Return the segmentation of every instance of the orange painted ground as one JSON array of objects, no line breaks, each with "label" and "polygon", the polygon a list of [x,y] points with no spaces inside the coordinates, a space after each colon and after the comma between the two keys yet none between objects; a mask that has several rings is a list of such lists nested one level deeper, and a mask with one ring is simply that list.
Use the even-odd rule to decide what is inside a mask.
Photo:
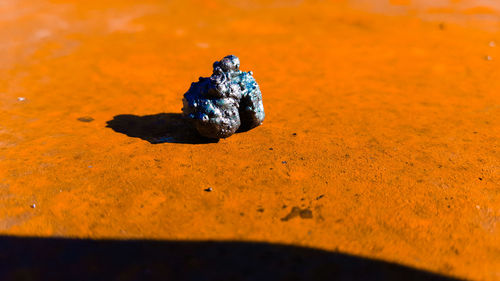
[{"label": "orange painted ground", "polygon": [[[339,1],[231,0],[130,1],[27,1],[5,0],[0,3],[0,229],[2,235],[125,239],[206,240],[262,241],[307,246],[393,262],[449,276],[479,280],[500,280],[500,8],[497,1]],[[252,70],[263,92],[266,119],[264,125],[213,144],[171,143],[151,144],[147,131],[161,132],[164,126],[178,126],[182,95],[198,77],[211,75],[211,63],[231,53],[240,57],[243,71]]]}]

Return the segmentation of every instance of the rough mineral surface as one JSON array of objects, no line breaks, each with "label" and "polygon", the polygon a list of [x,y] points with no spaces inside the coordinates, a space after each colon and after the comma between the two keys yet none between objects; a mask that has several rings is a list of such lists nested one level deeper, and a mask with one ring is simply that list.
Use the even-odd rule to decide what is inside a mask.
[{"label": "rough mineral surface", "polygon": [[239,70],[240,62],[236,56],[231,55],[225,57],[220,61],[213,63],[213,76],[206,78],[200,77],[198,82],[192,83],[188,92],[184,94],[183,103],[183,115],[190,120],[201,135],[210,138],[226,138],[230,136],[240,129],[248,130],[260,125],[263,121],[265,117],[261,92],[258,85],[252,75],[252,72],[243,72]]}]

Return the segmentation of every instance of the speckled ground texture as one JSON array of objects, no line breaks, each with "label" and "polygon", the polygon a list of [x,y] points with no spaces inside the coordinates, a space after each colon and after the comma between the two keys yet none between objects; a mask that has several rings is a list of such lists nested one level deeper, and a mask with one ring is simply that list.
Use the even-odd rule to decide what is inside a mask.
[{"label": "speckled ground texture", "polygon": [[[365,0],[259,0],[97,1],[2,0],[0,6],[0,231],[1,235],[122,239],[256,241],[309,247],[391,262],[448,276],[478,280],[500,280],[500,9],[498,1],[446,0]],[[181,97],[199,76],[209,75],[211,64],[229,54],[238,55],[244,70],[252,70],[263,94],[266,116],[263,125],[215,143],[198,141],[191,136],[185,141],[178,141],[182,126]],[[152,141],[166,130],[175,136],[162,142]]]}]

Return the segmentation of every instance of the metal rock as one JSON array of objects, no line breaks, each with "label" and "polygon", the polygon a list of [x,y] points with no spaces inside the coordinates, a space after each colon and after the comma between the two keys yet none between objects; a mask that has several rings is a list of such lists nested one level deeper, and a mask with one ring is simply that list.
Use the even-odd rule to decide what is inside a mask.
[{"label": "metal rock", "polygon": [[243,130],[248,130],[258,126],[262,123],[265,117],[261,92],[252,72],[243,72],[239,70],[240,62],[236,56],[230,55],[213,64],[213,75],[207,78],[200,77],[198,82],[192,83],[188,92],[184,94],[183,103],[183,115],[190,120],[201,136],[215,139],[226,138],[234,134],[238,129]]}]

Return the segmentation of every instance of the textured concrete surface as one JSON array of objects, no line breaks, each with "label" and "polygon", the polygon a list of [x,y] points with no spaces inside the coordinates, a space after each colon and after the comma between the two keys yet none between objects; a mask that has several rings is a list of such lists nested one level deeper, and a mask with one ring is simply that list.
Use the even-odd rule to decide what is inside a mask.
[{"label": "textured concrete surface", "polygon": [[[124,239],[258,241],[310,247],[396,263],[448,276],[478,280],[500,280],[500,156],[499,152],[500,134],[500,14],[497,1],[248,1],[110,1],[5,1],[0,2],[0,231],[3,235]],[[180,115],[185,87],[205,72],[215,59],[234,53],[254,75],[264,95],[266,118],[264,125],[215,143],[197,141],[184,127]]]}]

